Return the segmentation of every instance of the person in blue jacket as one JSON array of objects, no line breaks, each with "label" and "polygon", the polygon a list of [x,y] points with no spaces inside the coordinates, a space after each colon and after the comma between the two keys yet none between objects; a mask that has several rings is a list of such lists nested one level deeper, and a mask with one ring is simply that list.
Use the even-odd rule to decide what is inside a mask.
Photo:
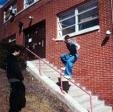
[{"label": "person in blue jacket", "polygon": [[71,40],[69,35],[68,35],[67,34],[64,38],[64,40],[52,39],[55,41],[64,41],[66,46],[69,51],[69,53],[65,53],[61,54],[60,58],[62,62],[64,65],[65,66],[60,69],[64,70],[64,77],[68,79],[71,79],[72,77],[72,69],[74,64],[77,60],[79,57],[78,49],[79,50],[80,49],[80,45],[75,41],[77,40],[73,41],[72,38]]},{"label": "person in blue jacket", "polygon": [[64,77],[68,79],[71,79],[72,77],[72,69],[74,64],[77,60],[79,58],[78,49],[80,49],[80,45],[75,41],[71,40],[69,35],[67,35],[64,37],[64,41],[66,46],[69,51],[69,53],[67,53],[61,54],[60,59],[61,57],[61,60],[63,63],[65,67],[64,68]]}]

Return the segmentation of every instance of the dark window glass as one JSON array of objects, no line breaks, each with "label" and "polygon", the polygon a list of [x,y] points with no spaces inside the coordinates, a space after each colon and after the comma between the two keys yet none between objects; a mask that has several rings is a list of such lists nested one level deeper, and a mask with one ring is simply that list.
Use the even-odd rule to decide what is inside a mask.
[{"label": "dark window glass", "polygon": [[61,22],[62,28],[64,28],[75,24],[75,17],[73,17],[71,18]]},{"label": "dark window glass", "polygon": [[59,20],[62,20],[72,16],[74,16],[74,10],[69,10],[71,11],[66,12],[59,16]]},{"label": "dark window glass", "polygon": [[26,4],[29,5],[33,3],[35,1],[33,0],[26,0]]},{"label": "dark window glass", "polygon": [[97,0],[91,0],[91,1],[79,7],[78,6],[78,11],[79,13],[84,11],[88,9],[92,9],[90,8],[97,6],[98,4]]},{"label": "dark window glass", "polygon": [[62,30],[63,34],[64,35],[75,32],[75,26],[73,26]]},{"label": "dark window glass", "polygon": [[88,21],[89,19],[89,21],[94,18],[97,17],[98,17],[98,9],[97,8],[92,10],[91,10],[79,15],[78,18],[79,22],[81,22]]},{"label": "dark window glass", "polygon": [[95,26],[99,24],[99,20],[97,19],[94,20],[80,24],[79,26],[79,30],[81,30],[89,28]]}]

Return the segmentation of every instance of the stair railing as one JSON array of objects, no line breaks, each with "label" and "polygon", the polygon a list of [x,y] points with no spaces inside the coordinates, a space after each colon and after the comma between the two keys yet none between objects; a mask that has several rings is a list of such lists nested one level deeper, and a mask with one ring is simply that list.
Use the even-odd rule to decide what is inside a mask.
[{"label": "stair railing", "polygon": [[63,89],[62,78],[62,77],[66,79],[70,82],[72,83],[77,87],[83,91],[88,95],[89,95],[90,99],[90,110],[87,111],[89,112],[93,112],[92,102],[92,98],[91,93],[89,93],[78,85],[72,81],[68,79],[63,76],[63,73],[62,73],[53,67],[48,63],[42,59],[32,51],[28,48],[25,49],[28,51],[37,58],[39,59],[39,72],[41,75],[40,66],[40,62],[42,61],[43,62],[54,70],[58,73],[60,74],[60,78],[61,82],[60,87],[62,93],[64,93]]}]

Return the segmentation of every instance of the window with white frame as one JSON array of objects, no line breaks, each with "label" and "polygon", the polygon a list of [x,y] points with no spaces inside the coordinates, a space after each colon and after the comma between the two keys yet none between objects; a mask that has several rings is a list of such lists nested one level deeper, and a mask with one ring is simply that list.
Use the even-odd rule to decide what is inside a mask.
[{"label": "window with white frame", "polygon": [[33,4],[34,3],[40,0],[24,0],[24,8],[26,8]]},{"label": "window with white frame", "polygon": [[94,30],[98,28],[99,28],[99,23],[98,8],[98,0],[90,0],[90,1],[76,8],[74,8],[65,12],[61,14],[59,14],[58,19],[58,36],[62,37],[63,36],[67,35],[68,34],[76,34],[74,35],[84,33],[89,31]]},{"label": "window with white frame", "polygon": [[5,10],[4,11],[4,22],[5,22],[11,19],[17,12],[17,6],[18,5],[14,4],[12,5]]}]

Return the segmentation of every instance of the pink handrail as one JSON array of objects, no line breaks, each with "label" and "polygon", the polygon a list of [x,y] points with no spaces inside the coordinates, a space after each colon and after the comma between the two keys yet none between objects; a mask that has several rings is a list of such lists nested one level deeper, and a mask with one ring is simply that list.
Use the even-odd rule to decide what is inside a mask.
[{"label": "pink handrail", "polygon": [[[62,77],[62,76],[70,82],[72,83],[83,91],[87,94],[89,95],[90,99],[90,106],[91,110],[87,112],[93,112],[92,101],[92,97],[90,93],[89,93],[78,85],[72,81],[68,79],[63,76],[63,72],[62,74],[61,72],[57,70],[53,67],[43,60],[37,55],[32,51],[30,49],[26,48],[26,50],[30,52],[32,54],[37,58],[39,59],[47,65],[53,69],[58,73],[60,74],[60,77]],[[61,82],[61,88],[60,86],[61,92],[63,92],[62,79]],[[40,62],[39,61],[39,63],[40,63]]]}]

